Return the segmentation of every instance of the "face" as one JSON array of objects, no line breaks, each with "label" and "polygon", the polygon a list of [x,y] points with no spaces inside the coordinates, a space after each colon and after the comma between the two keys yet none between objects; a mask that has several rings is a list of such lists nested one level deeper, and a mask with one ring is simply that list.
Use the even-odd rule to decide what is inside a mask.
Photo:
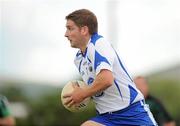
[{"label": "face", "polygon": [[66,38],[70,41],[71,47],[76,48],[80,48],[81,47],[83,42],[83,38],[82,29],[75,24],[72,20],[67,20],[66,24],[66,28],[65,37],[68,37]]}]

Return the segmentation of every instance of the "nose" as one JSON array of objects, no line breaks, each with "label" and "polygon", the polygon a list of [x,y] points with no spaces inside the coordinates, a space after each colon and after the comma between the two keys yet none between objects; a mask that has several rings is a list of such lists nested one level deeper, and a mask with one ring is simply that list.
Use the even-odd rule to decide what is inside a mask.
[{"label": "nose", "polygon": [[67,29],[64,35],[66,37],[68,37],[68,32]]}]

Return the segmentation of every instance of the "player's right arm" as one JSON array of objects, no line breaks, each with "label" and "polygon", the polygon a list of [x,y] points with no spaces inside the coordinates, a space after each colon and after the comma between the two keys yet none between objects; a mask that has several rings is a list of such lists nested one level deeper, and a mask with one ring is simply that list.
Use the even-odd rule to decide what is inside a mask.
[{"label": "player's right arm", "polygon": [[67,94],[63,97],[67,98],[66,97],[70,98],[65,102],[67,103],[64,103],[70,107],[75,104],[78,104],[84,100],[85,98],[90,97],[94,95],[99,92],[104,90],[111,86],[113,83],[114,78],[113,77],[112,72],[106,69],[102,69],[96,77],[91,86],[87,86],[89,87],[83,89],[77,86],[74,86],[74,90],[71,94]]},{"label": "player's right arm", "polygon": [[111,71],[106,69],[102,69],[96,77],[91,86],[88,86],[86,89],[86,96],[84,97],[90,97],[96,94],[97,93],[102,91],[106,89],[112,85],[113,83],[113,79],[114,81],[113,75]]}]

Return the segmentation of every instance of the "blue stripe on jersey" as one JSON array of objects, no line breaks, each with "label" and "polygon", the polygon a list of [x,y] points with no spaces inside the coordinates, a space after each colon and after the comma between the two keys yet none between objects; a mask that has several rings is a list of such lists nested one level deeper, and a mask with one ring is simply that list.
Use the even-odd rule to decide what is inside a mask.
[{"label": "blue stripe on jersey", "polygon": [[95,60],[94,67],[96,71],[97,66],[98,66],[102,63],[100,62],[105,62],[109,64],[110,66],[110,64],[106,58],[101,55],[96,51],[95,52]]},{"label": "blue stripe on jersey", "polygon": [[87,49],[86,47],[84,54],[82,52],[82,56],[85,57],[87,53]]},{"label": "blue stripe on jersey", "polygon": [[128,86],[130,90],[130,105],[132,103],[138,94],[138,92],[130,85]]},{"label": "blue stripe on jersey", "polygon": [[87,55],[87,58],[89,62],[90,64],[91,62],[91,61],[89,57]]},{"label": "blue stripe on jersey", "polygon": [[81,67],[82,59],[79,64],[79,73],[81,71]]},{"label": "blue stripe on jersey", "polygon": [[119,61],[120,65],[125,72],[128,76],[131,81],[133,82],[133,81],[126,70],[121,61],[116,51],[114,50]]},{"label": "blue stripe on jersey", "polygon": [[92,77],[89,77],[89,78],[87,82],[88,85],[92,84],[94,80]]},{"label": "blue stripe on jersey", "polygon": [[83,53],[80,51],[78,51],[76,55],[76,57],[77,57]]},{"label": "blue stripe on jersey", "polygon": [[101,36],[96,33],[94,33],[91,37],[91,44],[92,42],[95,46],[96,41],[100,38],[103,36]]},{"label": "blue stripe on jersey", "polygon": [[115,79],[114,82],[117,88],[119,93],[123,100],[122,92],[121,94],[120,88]]}]

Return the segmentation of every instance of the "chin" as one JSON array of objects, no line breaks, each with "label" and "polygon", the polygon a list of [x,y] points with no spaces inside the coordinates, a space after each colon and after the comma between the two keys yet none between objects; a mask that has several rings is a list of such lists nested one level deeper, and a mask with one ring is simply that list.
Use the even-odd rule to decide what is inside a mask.
[{"label": "chin", "polygon": [[76,46],[71,44],[72,49],[73,48],[78,48]]},{"label": "chin", "polygon": [[77,45],[72,42],[70,43],[72,48],[78,48]]}]

